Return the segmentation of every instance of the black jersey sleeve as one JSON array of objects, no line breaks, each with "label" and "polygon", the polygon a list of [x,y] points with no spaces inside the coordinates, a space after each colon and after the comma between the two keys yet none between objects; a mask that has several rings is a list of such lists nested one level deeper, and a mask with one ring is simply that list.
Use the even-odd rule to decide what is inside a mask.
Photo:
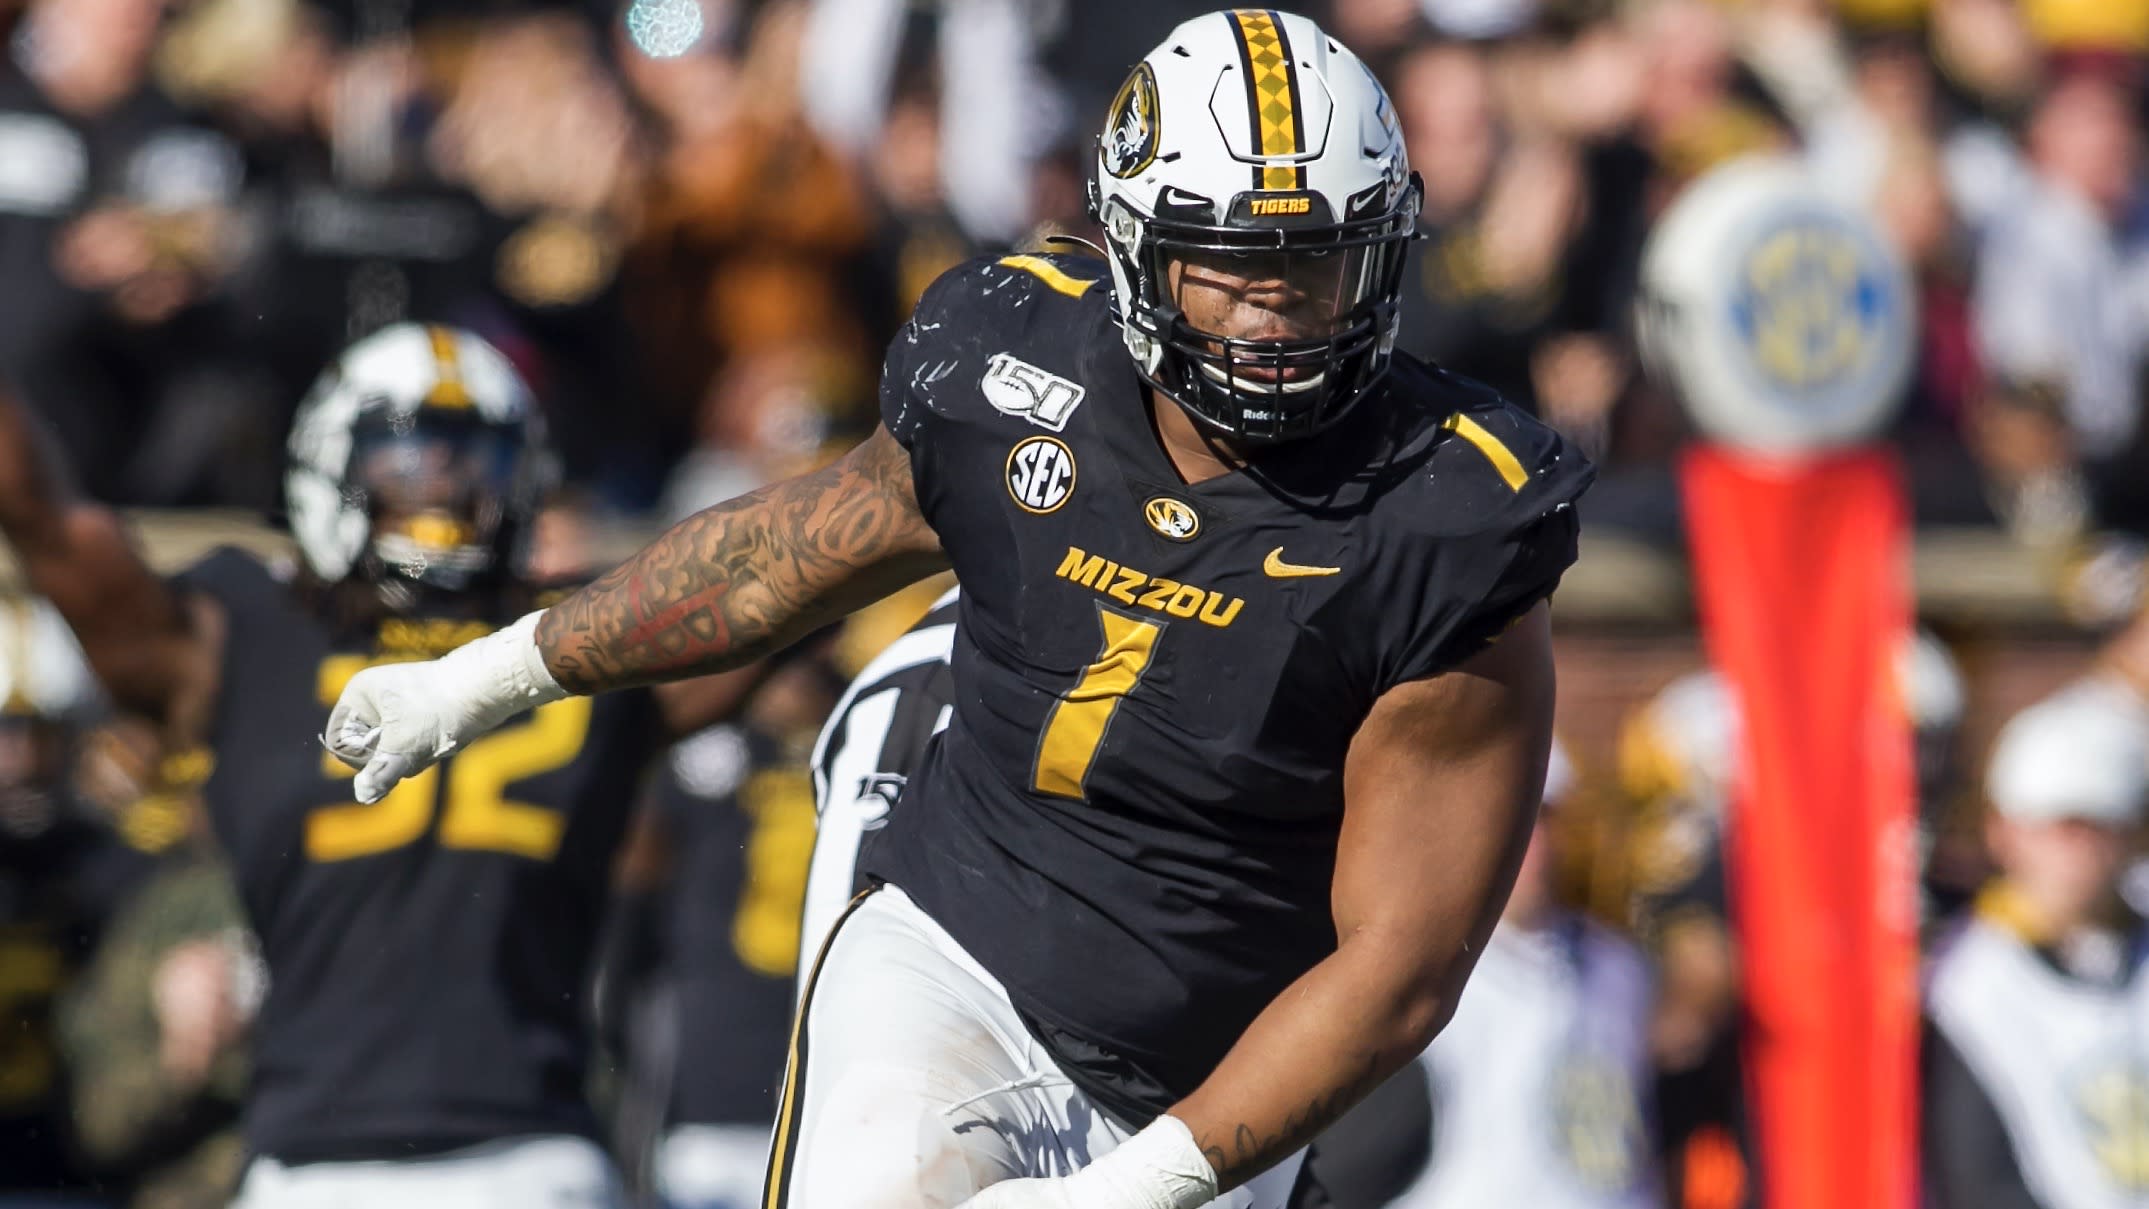
[{"label": "black jersey sleeve", "polygon": [[217,547],[200,560],[173,577],[172,584],[181,591],[204,594],[216,600],[231,616],[235,629],[252,619],[277,609],[289,591],[289,585],[258,557],[238,547]]},{"label": "black jersey sleeve", "polygon": [[[1022,391],[990,395],[980,387],[990,373],[1046,389],[1054,377],[1070,386],[1079,373],[1071,360],[1067,333],[1079,326],[1078,316],[1104,298],[1103,263],[1092,258],[1053,254],[980,258],[958,265],[934,281],[889,346],[879,388],[881,422],[909,452],[919,501],[928,520],[934,520],[951,474],[995,463],[1005,457],[1005,435],[1058,431],[1021,418]],[[998,359],[1020,353],[1022,370],[1012,372]]]},{"label": "black jersey sleeve", "polygon": [[1386,561],[1393,580],[1382,597],[1379,690],[1441,673],[1481,650],[1535,604],[1549,597],[1577,556],[1579,528],[1574,503],[1594,479],[1594,467],[1558,433],[1488,392],[1472,392],[1443,426],[1443,438],[1428,460],[1424,497]]}]

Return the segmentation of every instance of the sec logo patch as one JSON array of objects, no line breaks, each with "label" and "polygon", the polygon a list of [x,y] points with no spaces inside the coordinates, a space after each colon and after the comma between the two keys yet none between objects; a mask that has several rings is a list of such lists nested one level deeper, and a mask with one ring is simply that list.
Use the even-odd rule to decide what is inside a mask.
[{"label": "sec logo patch", "polygon": [[1039,436],[1027,439],[1017,444],[1010,452],[1006,465],[1007,482],[1011,496],[1019,506],[1032,513],[1045,514],[1056,510],[1066,502],[1075,487],[1077,473],[1074,459],[1068,446],[1056,438]]}]

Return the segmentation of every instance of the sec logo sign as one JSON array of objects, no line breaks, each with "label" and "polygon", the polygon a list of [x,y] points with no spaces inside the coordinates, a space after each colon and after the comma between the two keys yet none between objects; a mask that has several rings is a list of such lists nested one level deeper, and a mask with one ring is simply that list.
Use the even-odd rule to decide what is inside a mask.
[{"label": "sec logo sign", "polygon": [[1012,497],[1019,506],[1032,513],[1043,514],[1054,511],[1064,504],[1074,489],[1077,473],[1071,450],[1062,442],[1052,437],[1033,437],[1020,442],[1010,452],[1006,466],[1008,488]]},{"label": "sec logo sign", "polygon": [[1905,265],[1873,218],[1818,188],[1804,163],[1766,155],[1733,161],[1690,185],[1659,222],[1645,250],[1637,334],[1650,372],[1676,392],[1704,435],[1718,443],[1770,455],[1792,455],[1872,441],[1900,405],[1914,363],[1918,329],[1916,293]]}]

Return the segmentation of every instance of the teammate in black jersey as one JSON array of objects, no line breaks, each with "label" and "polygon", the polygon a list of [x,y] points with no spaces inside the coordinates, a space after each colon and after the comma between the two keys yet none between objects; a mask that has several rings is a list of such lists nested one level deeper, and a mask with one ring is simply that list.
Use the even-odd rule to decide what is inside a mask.
[{"label": "teammate in black jersey", "polygon": [[286,497],[305,569],[290,577],[239,551],[220,551],[173,582],[161,581],[131,548],[114,513],[76,498],[44,459],[19,407],[0,404],[0,524],[34,584],[60,607],[116,701],[163,723],[175,744],[207,746],[217,760],[204,795],[268,966],[269,990],[252,1035],[255,1069],[243,1126],[254,1160],[239,1202],[275,1206],[327,1195],[343,1206],[611,1204],[618,1184],[584,1100],[583,986],[610,865],[639,771],[655,743],[726,703],[736,681],[657,698],[646,692],[545,705],[379,800],[355,803],[347,771],[318,746],[329,705],[356,671],[376,663],[433,657],[543,599],[522,570],[523,541],[546,480],[545,457],[529,392],[503,357],[472,333],[399,324],[348,349],[299,411]]},{"label": "teammate in black jersey", "polygon": [[1549,749],[1553,686],[1546,599],[1576,552],[1573,504],[1592,472],[1570,445],[1484,389],[1391,351],[1401,267],[1420,197],[1390,103],[1361,62],[1308,20],[1270,10],[1232,10],[1183,24],[1128,79],[1100,141],[1095,196],[1108,259],[1024,255],[962,266],[934,285],[888,355],[879,431],[839,464],[692,517],[593,586],[438,661],[368,671],[338,701],[328,738],[371,798],[534,703],[735,666],[944,566],[963,583],[953,660],[955,711],[865,859],[877,889],[836,925],[805,998],[773,1150],[768,1204],[809,1209],[1276,1206],[1307,1141],[1438,1032],[1492,927],[1529,833]]}]

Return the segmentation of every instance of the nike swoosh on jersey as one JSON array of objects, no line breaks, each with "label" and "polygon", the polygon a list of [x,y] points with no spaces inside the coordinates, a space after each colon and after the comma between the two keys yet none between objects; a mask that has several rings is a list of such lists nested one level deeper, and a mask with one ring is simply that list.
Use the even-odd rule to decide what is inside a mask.
[{"label": "nike swoosh on jersey", "polygon": [[1313,566],[1288,563],[1281,559],[1282,547],[1278,546],[1267,554],[1263,564],[1263,571],[1272,578],[1315,577],[1333,575],[1340,572],[1340,567]]}]

